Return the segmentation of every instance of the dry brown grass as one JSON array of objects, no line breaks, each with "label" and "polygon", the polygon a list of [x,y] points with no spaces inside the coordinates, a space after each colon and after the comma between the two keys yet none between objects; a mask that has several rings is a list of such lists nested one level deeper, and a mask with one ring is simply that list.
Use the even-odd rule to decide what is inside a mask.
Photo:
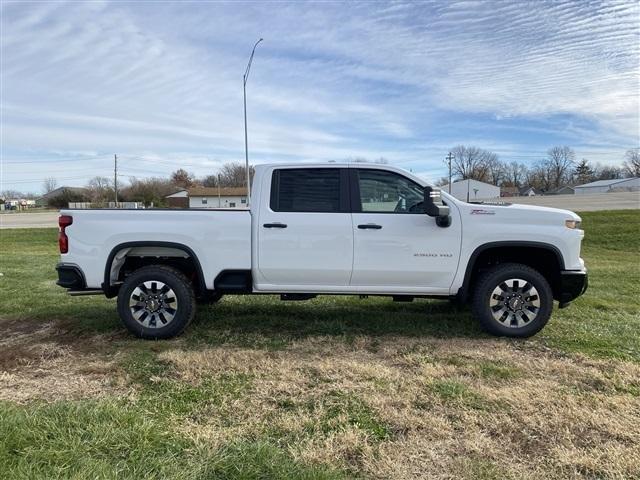
[{"label": "dry brown grass", "polygon": [[[170,344],[149,344],[149,351],[159,351],[157,360],[168,365],[165,375],[147,380],[197,386],[209,379],[236,376],[251,378],[249,390],[242,395],[221,395],[222,403],[197,405],[191,415],[176,414],[173,423],[178,433],[192,439],[203,448],[214,449],[238,440],[271,440],[303,462],[331,465],[373,478],[640,478],[640,365],[616,360],[595,360],[579,355],[567,355],[530,342],[477,339],[413,339],[405,337],[359,337],[348,343],[334,337],[317,336],[294,342],[281,351],[225,346],[195,348],[181,339]],[[128,377],[118,358],[104,350],[105,339],[96,335],[79,341],[54,322],[42,324],[7,324],[0,345],[0,399],[23,403],[36,399],[46,401],[130,395],[136,396],[135,388],[145,388]]]},{"label": "dry brown grass", "polygon": [[[294,457],[308,461],[337,465],[377,478],[452,478],[456,477],[515,478],[630,478],[640,476],[640,401],[637,395],[640,367],[632,363],[593,360],[580,356],[564,356],[552,351],[499,340],[410,340],[405,338],[357,339],[351,346],[328,338],[299,341],[285,351],[274,352],[220,347],[194,351],[173,349],[159,356],[172,365],[176,379],[195,384],[211,376],[241,374],[253,377],[251,393],[232,400],[206,417],[181,423],[179,430],[211,448],[238,438],[252,439],[270,436],[284,445]],[[349,403],[354,398],[374,417],[374,430],[349,420],[349,408],[334,409]],[[382,425],[386,436],[376,436],[375,425]]]},{"label": "dry brown grass", "polygon": [[106,357],[102,351],[102,339],[96,336],[81,342],[69,335],[54,322],[43,323],[25,322],[1,322],[4,334],[0,342],[0,399],[20,403],[24,403],[33,400],[55,401],[60,400],[101,397],[125,393],[127,389],[122,375],[117,375],[118,369],[115,361]]}]

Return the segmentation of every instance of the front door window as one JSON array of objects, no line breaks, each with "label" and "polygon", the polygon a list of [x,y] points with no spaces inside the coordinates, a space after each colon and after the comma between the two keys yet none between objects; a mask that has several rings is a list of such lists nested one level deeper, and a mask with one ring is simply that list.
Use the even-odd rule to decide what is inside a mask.
[{"label": "front door window", "polygon": [[404,177],[393,172],[377,170],[361,169],[357,173],[359,187],[361,212],[380,213],[424,213],[423,202],[423,187]]}]

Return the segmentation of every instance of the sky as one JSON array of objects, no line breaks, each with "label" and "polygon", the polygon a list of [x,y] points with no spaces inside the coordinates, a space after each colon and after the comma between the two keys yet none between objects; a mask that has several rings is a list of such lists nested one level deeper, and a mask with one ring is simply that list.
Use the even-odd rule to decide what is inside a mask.
[{"label": "sky", "polygon": [[55,177],[59,185],[83,186],[92,176],[113,176],[113,154],[118,154],[119,182],[135,177],[164,176],[181,167],[200,176],[215,173],[223,162],[244,161],[244,137],[242,77],[254,42],[260,38],[247,86],[249,153],[251,163],[325,161],[363,158],[373,161],[381,158],[433,181],[445,175],[445,155],[457,144],[473,145],[494,151],[504,161],[536,162],[554,145],[571,145],[578,157],[605,164],[620,164],[626,150],[640,146],[640,2],[595,1],[553,2],[534,1],[346,2],[12,2],[1,0],[0,129],[0,188],[42,193],[44,177]]}]

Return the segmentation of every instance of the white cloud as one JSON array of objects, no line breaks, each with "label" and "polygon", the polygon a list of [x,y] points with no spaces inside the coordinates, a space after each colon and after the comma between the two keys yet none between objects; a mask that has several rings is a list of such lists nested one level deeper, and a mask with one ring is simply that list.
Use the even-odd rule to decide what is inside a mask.
[{"label": "white cloud", "polygon": [[[241,8],[235,3],[143,3],[73,2],[65,3],[2,3],[2,73],[3,181],[6,186],[40,172],[10,162],[30,153],[92,151],[174,158],[195,158],[238,159],[243,157],[242,91],[241,77],[253,39],[263,36],[266,41],[259,46],[249,82],[250,149],[255,160],[337,159],[358,156],[385,157],[397,163],[424,171],[439,170],[442,156],[454,143],[475,141],[509,155],[535,156],[527,150],[534,144],[537,155],[551,145],[542,143],[545,135],[591,153],[594,160],[615,161],[625,149],[639,144],[639,3],[532,2],[352,3],[244,3]],[[197,165],[201,171],[216,165]]]}]

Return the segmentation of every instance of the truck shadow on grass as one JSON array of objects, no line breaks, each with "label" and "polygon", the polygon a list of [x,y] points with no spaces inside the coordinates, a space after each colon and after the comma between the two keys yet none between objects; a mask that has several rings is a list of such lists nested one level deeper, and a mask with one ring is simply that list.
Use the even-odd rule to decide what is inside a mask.
[{"label": "truck shadow on grass", "polygon": [[194,322],[184,335],[189,343],[221,344],[225,343],[257,347],[282,348],[292,341],[313,337],[343,337],[347,341],[358,336],[455,337],[480,337],[485,336],[472,319],[467,308],[451,304],[447,301],[417,300],[412,303],[395,303],[388,299],[381,298],[362,300],[350,297],[323,297],[305,302],[281,302],[275,297],[228,297],[217,304],[200,306]]},{"label": "truck shadow on grass", "polygon": [[[304,302],[281,302],[277,296],[229,296],[212,305],[199,305],[195,319],[180,338],[191,346],[227,344],[260,348],[283,348],[290,342],[304,338],[326,336],[352,338],[359,336],[454,337],[476,338],[485,336],[472,319],[468,308],[445,301],[418,299],[411,303],[395,303],[386,298],[371,298],[363,300],[352,297],[327,296]],[[102,298],[100,303],[83,304],[78,300],[66,305],[53,315],[60,327],[75,342],[78,337],[107,336],[119,341],[135,338],[123,329],[112,300],[106,304]],[[41,317],[36,312],[34,318]]]}]

